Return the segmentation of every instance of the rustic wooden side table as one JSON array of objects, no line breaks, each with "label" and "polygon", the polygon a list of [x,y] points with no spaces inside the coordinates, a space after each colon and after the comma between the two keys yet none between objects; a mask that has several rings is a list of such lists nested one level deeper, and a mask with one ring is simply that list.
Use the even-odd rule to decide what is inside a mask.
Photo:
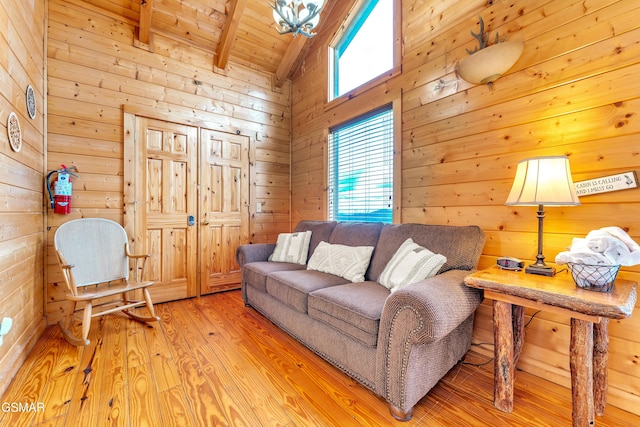
[{"label": "rustic wooden side table", "polygon": [[608,347],[608,319],[623,319],[631,316],[637,297],[637,283],[617,278],[612,292],[606,293],[582,289],[576,286],[570,273],[561,272],[552,277],[530,274],[519,271],[508,271],[495,267],[473,273],[465,278],[466,285],[484,290],[484,296],[493,300],[494,344],[494,406],[504,412],[513,412],[513,400],[515,367],[524,342],[524,307],[564,314],[571,318],[570,363],[573,408],[572,413],[573,426],[594,426],[594,413],[603,416],[606,404]]}]

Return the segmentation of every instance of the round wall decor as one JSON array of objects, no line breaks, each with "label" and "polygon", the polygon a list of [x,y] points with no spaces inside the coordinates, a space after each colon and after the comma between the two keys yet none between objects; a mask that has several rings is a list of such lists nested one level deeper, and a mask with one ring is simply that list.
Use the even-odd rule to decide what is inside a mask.
[{"label": "round wall decor", "polygon": [[29,84],[26,91],[26,101],[27,109],[29,116],[31,119],[35,119],[37,110],[36,109],[36,104],[35,93],[33,87]]},{"label": "round wall decor", "polygon": [[8,136],[11,147],[15,152],[19,152],[21,148],[22,144],[21,132],[20,125],[17,115],[12,111],[9,115],[7,123],[7,128]]}]

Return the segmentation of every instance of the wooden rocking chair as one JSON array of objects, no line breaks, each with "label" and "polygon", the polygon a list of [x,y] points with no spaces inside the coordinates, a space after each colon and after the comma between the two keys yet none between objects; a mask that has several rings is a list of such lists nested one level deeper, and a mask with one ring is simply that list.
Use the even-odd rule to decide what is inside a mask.
[{"label": "wooden rocking chair", "polygon": [[[88,336],[92,318],[120,311],[134,319],[143,322],[158,321],[148,289],[155,282],[143,281],[145,261],[150,255],[132,255],[129,251],[128,239],[124,228],[116,222],[100,218],[87,218],[69,221],[60,226],[54,235],[54,246],[69,293],[65,296],[71,303],[71,308],[59,323],[66,340],[74,346],[89,345]],[[75,314],[83,310],[81,339],[70,332]],[[148,317],[134,313],[131,309],[145,305],[150,313]],[[130,300],[126,294],[141,290],[145,300]],[[134,281],[129,281],[129,259],[135,260]],[[81,301],[85,303],[83,308],[76,308]]]}]

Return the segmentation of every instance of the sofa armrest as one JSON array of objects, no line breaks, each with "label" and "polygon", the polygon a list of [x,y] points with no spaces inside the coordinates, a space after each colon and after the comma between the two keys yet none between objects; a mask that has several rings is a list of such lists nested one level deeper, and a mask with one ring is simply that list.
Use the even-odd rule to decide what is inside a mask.
[{"label": "sofa armrest", "polygon": [[236,259],[240,267],[247,263],[263,261],[268,261],[269,256],[272,254],[276,246],[275,243],[258,243],[256,244],[247,244],[239,246],[236,252]]},{"label": "sofa armrest", "polygon": [[483,293],[476,289],[468,287],[464,284],[464,278],[471,273],[464,270],[452,270],[407,286],[391,294],[385,304],[380,323],[381,337],[403,336],[412,343],[424,344],[436,341],[446,336],[461,323],[473,314],[483,299]]},{"label": "sofa armrest", "polygon": [[[380,321],[376,362],[376,389],[389,402],[392,414],[399,419],[410,417],[414,406],[456,362],[462,352],[467,350],[471,339],[472,317],[483,298],[483,292],[477,289],[467,287],[463,281],[470,271],[460,270],[450,270],[427,279],[407,286],[393,293],[387,298]],[[455,330],[465,322],[465,327]]]}]

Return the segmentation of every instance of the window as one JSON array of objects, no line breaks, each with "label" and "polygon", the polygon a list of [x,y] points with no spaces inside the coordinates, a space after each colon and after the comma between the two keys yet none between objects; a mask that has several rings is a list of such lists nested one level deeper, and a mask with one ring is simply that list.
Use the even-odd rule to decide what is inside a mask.
[{"label": "window", "polygon": [[394,43],[397,35],[394,26],[394,5],[397,0],[360,0],[357,10],[352,20],[346,24],[344,32],[340,33],[337,38],[330,46],[330,99],[334,99],[367,82],[394,69],[395,64]]},{"label": "window", "polygon": [[329,219],[341,221],[380,222],[391,223],[393,219],[393,109],[391,104],[330,129],[329,136]]}]

